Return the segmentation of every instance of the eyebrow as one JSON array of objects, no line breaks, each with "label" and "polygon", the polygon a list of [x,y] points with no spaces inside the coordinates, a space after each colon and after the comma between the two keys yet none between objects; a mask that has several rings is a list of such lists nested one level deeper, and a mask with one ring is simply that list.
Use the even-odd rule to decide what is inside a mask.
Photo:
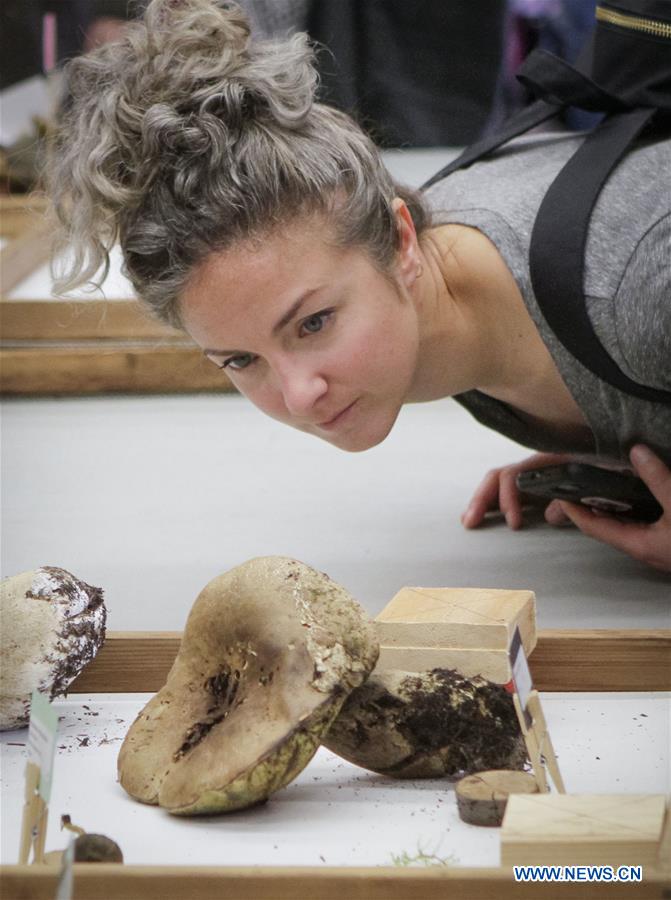
[{"label": "eyebrow", "polygon": [[[272,328],[272,335],[276,335],[280,331],[295,317],[306,300],[312,295],[319,291],[324,286],[322,286],[306,291],[282,316]],[[212,355],[232,355],[242,351],[236,350],[210,349],[204,349],[202,353]]]}]

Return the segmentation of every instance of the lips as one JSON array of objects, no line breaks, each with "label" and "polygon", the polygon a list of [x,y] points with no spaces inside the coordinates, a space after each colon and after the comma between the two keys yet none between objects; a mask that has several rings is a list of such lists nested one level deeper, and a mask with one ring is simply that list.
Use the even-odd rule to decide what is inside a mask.
[{"label": "lips", "polygon": [[346,413],[353,407],[357,400],[355,400],[330,419],[317,423],[317,427],[322,428],[328,428],[332,427],[337,424]]}]

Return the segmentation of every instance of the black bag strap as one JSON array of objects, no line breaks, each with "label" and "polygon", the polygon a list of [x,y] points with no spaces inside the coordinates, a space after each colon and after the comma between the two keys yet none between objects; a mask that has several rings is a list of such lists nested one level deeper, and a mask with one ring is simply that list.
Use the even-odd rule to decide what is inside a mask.
[{"label": "black bag strap", "polygon": [[594,332],[586,309],[583,291],[584,254],[590,218],[595,203],[606,179],[633,141],[655,114],[655,110],[642,108],[610,116],[590,133],[550,186],[541,203],[532,231],[529,255],[530,272],[533,289],[547,323],[564,346],[590,371],[612,386],[641,399],[662,403],[671,403],[671,392],[638,383],[624,374],[605,349]]},{"label": "black bag strap", "polygon": [[[425,189],[457,170],[467,167],[515,137],[547,120],[569,105],[605,113],[606,117],[588,136],[551,185],[543,200],[532,232],[530,250],[530,273],[535,296],[545,319],[563,345],[591,372],[610,385],[641,399],[662,403],[671,403],[671,392],[637,383],[624,374],[607,352],[594,332],[585,305],[583,290],[584,254],[591,213],[607,177],[643,129],[654,121],[669,123],[669,98],[661,73],[656,94],[650,92],[650,79],[645,82],[645,104],[637,106],[641,99],[631,90],[627,101],[620,94],[605,90],[583,72],[545,51],[533,51],[521,67],[518,77],[538,99],[506,122],[500,132],[478,141],[424,184]],[[602,42],[596,49],[610,48]]]},{"label": "black bag strap", "polygon": [[420,190],[424,190],[456,171],[469,166],[474,162],[481,159],[513,138],[541,124],[554,116],[561,110],[562,106],[542,100],[537,100],[513,116],[502,126],[501,130],[478,141],[469,147],[456,158],[445,166],[421,186]]}]

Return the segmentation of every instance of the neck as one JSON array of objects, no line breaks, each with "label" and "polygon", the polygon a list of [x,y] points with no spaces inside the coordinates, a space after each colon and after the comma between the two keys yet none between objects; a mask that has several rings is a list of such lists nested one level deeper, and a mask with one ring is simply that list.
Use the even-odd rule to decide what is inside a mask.
[{"label": "neck", "polygon": [[527,313],[515,281],[497,251],[483,235],[474,229],[461,226],[444,226],[430,231],[421,244],[423,276],[418,280],[415,300],[420,326],[419,357],[410,401],[432,400],[476,389],[504,399],[528,383],[529,378],[538,376],[538,369],[529,353],[530,342],[540,339]]},{"label": "neck", "polygon": [[416,283],[415,300],[419,325],[418,365],[408,400],[418,402],[454,395],[476,389],[507,404],[531,421],[566,432],[570,427],[583,440],[591,439],[588,424],[565,384],[527,309],[520,291],[510,271],[494,245],[476,229],[463,226],[444,226],[430,231],[422,245],[423,276]]}]

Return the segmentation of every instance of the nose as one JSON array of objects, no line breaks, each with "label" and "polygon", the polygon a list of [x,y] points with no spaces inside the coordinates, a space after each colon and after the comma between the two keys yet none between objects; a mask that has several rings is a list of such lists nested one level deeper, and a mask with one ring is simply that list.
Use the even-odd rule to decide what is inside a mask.
[{"label": "nose", "polygon": [[275,369],[276,376],[286,409],[292,417],[303,419],[311,417],[316,404],[328,390],[328,384],[324,376],[319,373],[309,362],[302,360],[299,364],[294,361],[289,363],[285,362]]}]

